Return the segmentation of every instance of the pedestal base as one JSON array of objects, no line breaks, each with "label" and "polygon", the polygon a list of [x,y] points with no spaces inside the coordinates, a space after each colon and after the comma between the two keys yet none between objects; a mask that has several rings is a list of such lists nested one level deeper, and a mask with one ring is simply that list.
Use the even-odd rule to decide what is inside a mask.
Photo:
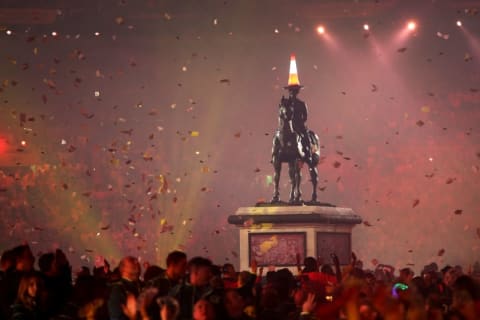
[{"label": "pedestal base", "polygon": [[252,258],[257,261],[258,266],[273,266],[277,268],[287,267],[296,273],[296,255],[300,254],[301,262],[307,256],[323,259],[327,263],[331,263],[330,253],[335,253],[339,258],[341,264],[348,264],[351,256],[351,232],[354,225],[361,223],[362,219],[349,208],[342,208],[331,206],[259,206],[255,207],[240,207],[235,214],[228,217],[228,222],[240,228],[240,270],[249,270]]}]

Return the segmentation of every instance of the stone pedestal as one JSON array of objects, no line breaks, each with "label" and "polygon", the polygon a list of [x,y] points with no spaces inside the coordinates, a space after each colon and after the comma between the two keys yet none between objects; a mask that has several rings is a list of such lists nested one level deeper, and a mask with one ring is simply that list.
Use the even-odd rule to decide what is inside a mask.
[{"label": "stone pedestal", "polygon": [[355,214],[352,209],[329,206],[307,206],[270,206],[242,207],[237,210],[236,214],[228,216],[228,222],[240,228],[240,270],[249,270],[251,259],[256,258],[258,266],[274,266],[278,268],[288,268],[296,273],[296,255],[300,253],[301,261],[307,256],[320,257],[327,263],[331,263],[330,253],[336,253],[339,258],[341,264],[348,264],[351,256],[351,232],[354,226],[362,222],[361,217]]}]

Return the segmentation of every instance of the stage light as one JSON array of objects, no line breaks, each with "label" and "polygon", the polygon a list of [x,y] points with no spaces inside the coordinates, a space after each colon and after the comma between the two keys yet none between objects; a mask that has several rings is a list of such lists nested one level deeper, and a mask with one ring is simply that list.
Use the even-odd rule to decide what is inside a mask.
[{"label": "stage light", "polygon": [[412,31],[416,29],[416,23],[413,21],[409,21],[407,25],[408,30]]},{"label": "stage light", "polygon": [[368,24],[364,24],[363,27],[364,30],[367,31],[369,30],[369,25]]},{"label": "stage light", "polygon": [[12,31],[10,30],[6,30],[6,34],[8,35],[12,35]]},{"label": "stage light", "polygon": [[462,23],[459,19],[456,23],[457,26],[460,27],[462,26]]},{"label": "stage light", "polygon": [[0,155],[2,155],[7,152],[6,151],[8,146],[7,140],[4,138],[0,137]]},{"label": "stage light", "polygon": [[317,33],[320,34],[324,34],[325,32],[325,30],[324,26],[321,25],[317,27]]},{"label": "stage light", "polygon": [[57,32],[53,31],[52,31],[51,35],[54,37],[56,37],[58,35]]},{"label": "stage light", "polygon": [[22,140],[21,143],[21,144],[24,148],[27,144],[25,140]]}]

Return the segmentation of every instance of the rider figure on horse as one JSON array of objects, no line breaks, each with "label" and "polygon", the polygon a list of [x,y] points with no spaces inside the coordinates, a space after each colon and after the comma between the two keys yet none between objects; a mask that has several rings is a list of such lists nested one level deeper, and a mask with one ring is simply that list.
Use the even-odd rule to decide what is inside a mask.
[{"label": "rider figure on horse", "polygon": [[300,150],[302,158],[307,162],[311,162],[311,155],[310,144],[308,138],[308,130],[306,124],[308,113],[306,103],[296,98],[302,86],[298,85],[291,85],[284,88],[288,89],[289,94],[289,98],[287,99],[282,98],[282,103],[286,103],[287,107],[292,110],[291,129],[298,135],[301,146]]}]

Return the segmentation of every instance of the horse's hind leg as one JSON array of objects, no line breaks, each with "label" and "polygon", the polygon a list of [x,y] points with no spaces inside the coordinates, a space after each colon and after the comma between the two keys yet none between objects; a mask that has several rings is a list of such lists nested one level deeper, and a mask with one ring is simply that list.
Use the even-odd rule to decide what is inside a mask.
[{"label": "horse's hind leg", "polygon": [[281,162],[279,161],[274,157],[273,161],[272,161],[274,168],[274,192],[273,197],[271,201],[273,203],[279,202],[280,201],[279,194],[279,183],[281,171]]},{"label": "horse's hind leg", "polygon": [[312,189],[313,187],[312,193],[312,197],[311,201],[313,202],[317,202],[317,191],[318,175],[318,171],[316,166],[309,166],[309,170],[312,183]]},{"label": "horse's hind leg", "polygon": [[296,160],[295,160],[288,162],[289,166],[289,174],[291,186],[289,202],[291,204],[295,203],[296,200],[298,195],[299,190],[298,185],[299,176],[297,172],[297,167]]}]

